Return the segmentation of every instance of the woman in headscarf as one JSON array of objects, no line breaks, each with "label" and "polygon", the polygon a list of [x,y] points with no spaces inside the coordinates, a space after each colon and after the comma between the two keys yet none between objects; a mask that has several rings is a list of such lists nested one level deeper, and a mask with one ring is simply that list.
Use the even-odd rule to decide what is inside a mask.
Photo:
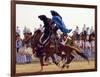
[{"label": "woman in headscarf", "polygon": [[55,25],[56,23],[56,28],[60,29],[64,34],[70,33],[72,30],[73,29],[67,29],[62,19],[62,18],[56,11],[52,10],[50,11],[52,16],[52,21]]}]

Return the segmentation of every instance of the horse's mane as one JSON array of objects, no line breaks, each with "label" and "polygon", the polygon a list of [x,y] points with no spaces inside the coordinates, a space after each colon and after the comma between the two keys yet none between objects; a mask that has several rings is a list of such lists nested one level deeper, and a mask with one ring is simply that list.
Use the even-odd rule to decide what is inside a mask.
[{"label": "horse's mane", "polygon": [[40,30],[39,29],[35,31],[34,34],[36,33],[40,33],[42,31]]}]

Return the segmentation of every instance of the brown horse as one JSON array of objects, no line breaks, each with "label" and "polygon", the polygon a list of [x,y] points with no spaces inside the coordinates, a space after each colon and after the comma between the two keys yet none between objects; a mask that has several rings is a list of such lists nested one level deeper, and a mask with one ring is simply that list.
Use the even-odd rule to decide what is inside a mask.
[{"label": "brown horse", "polygon": [[51,24],[51,19],[48,19],[45,15],[41,15],[39,16],[40,20],[42,20],[43,21],[45,29],[44,31],[46,32],[44,32],[47,36],[47,34],[51,34],[49,36],[49,40],[47,41],[45,45],[42,46],[40,42],[40,38],[43,33],[39,30],[37,30],[34,34],[32,38],[33,48],[36,49],[37,56],[39,57],[41,65],[41,71],[43,68],[43,60],[44,54],[42,53],[45,53],[46,58],[44,59],[48,59],[48,57],[51,57],[53,61],[53,64],[54,62],[57,66],[59,64],[55,61],[55,57],[52,55],[56,54],[62,57],[63,57],[62,52],[65,52],[65,58],[67,58],[67,63],[70,63],[72,61],[73,57],[71,53],[74,51],[72,50],[75,50],[77,54],[78,54],[84,58],[84,59],[88,60],[86,56],[85,56],[81,53],[75,48],[69,46],[65,46],[61,44],[60,43],[58,40],[56,31],[58,30],[54,28],[56,27],[53,27],[53,24]]},{"label": "brown horse", "polygon": [[85,55],[83,55],[85,54],[79,51],[81,50],[73,46],[69,46],[65,45],[67,46],[60,45],[59,47],[59,51],[60,49],[62,53],[64,50],[67,60],[67,62],[65,62],[62,66],[63,69],[66,65],[67,63],[67,69],[69,66],[69,65],[74,58],[75,57],[71,54],[74,53],[75,53],[75,56],[77,54],[83,58],[87,61],[89,62],[88,57]]},{"label": "brown horse", "polygon": [[[79,52],[79,50],[73,47],[67,46],[68,45],[65,46],[59,43],[57,45],[57,42],[53,42],[52,44],[51,39],[47,44],[47,46],[46,44],[43,50],[43,53],[44,51],[46,55],[44,55],[46,56],[45,59],[45,60],[49,58],[47,57],[51,57],[53,61],[53,64],[54,62],[57,66],[59,64],[55,61],[55,57],[52,55],[56,54],[62,57],[63,57],[62,52],[66,53],[65,54],[65,58],[67,59],[67,62],[64,63],[62,67],[63,68],[64,68],[66,64],[70,64],[70,63],[73,59],[74,58],[72,54],[73,52],[73,50],[79,55],[84,58],[84,59],[88,61],[88,59],[83,53]],[[33,45],[34,48],[36,48],[38,43],[39,43],[39,39],[42,34],[40,30],[38,30],[34,33],[33,38],[34,39],[32,39],[34,44]],[[41,70],[43,70],[43,58],[44,56],[40,56],[39,58],[40,60],[41,66]],[[38,54],[38,51],[37,52]]]},{"label": "brown horse", "polygon": [[[66,60],[67,58],[67,62],[64,63],[62,67],[63,69],[67,63],[67,67],[69,67],[68,63],[69,65],[71,62],[74,58],[75,57],[71,54],[75,53],[82,57],[83,58],[87,61],[89,62],[88,57],[83,53],[79,51],[81,51],[80,48],[76,48],[78,47],[74,44],[74,40],[72,36],[71,39],[72,42],[70,43],[72,43],[70,47],[70,45],[63,45],[58,41],[57,40],[58,40],[57,36],[57,34],[54,30],[52,33],[52,35],[53,33],[56,37],[55,38],[57,39],[55,40],[57,41],[53,42],[57,44],[55,44],[55,49],[57,50],[55,50],[57,55],[61,56],[62,60],[65,58]],[[64,52],[66,54],[61,54]],[[65,36],[66,36],[66,35],[65,34]],[[62,35],[62,37],[63,37],[63,36]]]},{"label": "brown horse", "polygon": [[[39,44],[39,40],[41,36],[43,33],[39,30],[36,31],[35,32],[32,38],[32,44],[33,42],[32,46],[33,44],[33,50],[36,50],[36,53],[37,55],[40,60],[41,68],[42,71],[43,69],[43,64],[44,66],[43,59],[44,55],[45,56],[45,60],[47,60],[49,56],[50,57],[51,57],[53,61],[53,64],[54,62],[57,66],[59,64],[55,61],[55,57],[53,56],[55,52],[54,48],[51,47],[50,44],[51,46],[51,41],[48,42],[47,45],[44,46],[42,50],[43,50],[41,53],[37,45]],[[42,54],[45,53],[45,55]]]}]

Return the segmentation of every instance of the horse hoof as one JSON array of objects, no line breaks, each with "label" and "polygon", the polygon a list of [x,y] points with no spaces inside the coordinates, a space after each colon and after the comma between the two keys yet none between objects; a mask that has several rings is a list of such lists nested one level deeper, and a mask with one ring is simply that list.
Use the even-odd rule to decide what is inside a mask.
[{"label": "horse hoof", "polygon": [[63,68],[61,68],[61,71],[63,71]]},{"label": "horse hoof", "polygon": [[43,71],[43,67],[42,66],[39,72],[42,72]]},{"label": "horse hoof", "polygon": [[42,72],[44,70],[42,69],[41,68],[39,72]]},{"label": "horse hoof", "polygon": [[61,68],[63,69],[65,66],[64,64]]},{"label": "horse hoof", "polygon": [[66,67],[68,70],[69,66],[69,65],[67,65]]},{"label": "horse hoof", "polygon": [[41,66],[48,66],[48,64],[44,64]]},{"label": "horse hoof", "polygon": [[57,66],[60,67],[60,64],[58,62]]},{"label": "horse hoof", "polygon": [[88,60],[88,65],[90,63]]}]

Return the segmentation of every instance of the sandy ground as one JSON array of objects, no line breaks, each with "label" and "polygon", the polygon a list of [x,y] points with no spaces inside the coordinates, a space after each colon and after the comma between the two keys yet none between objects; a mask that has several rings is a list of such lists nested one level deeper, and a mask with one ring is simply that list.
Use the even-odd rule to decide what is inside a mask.
[{"label": "sandy ground", "polygon": [[[16,64],[16,73],[24,73],[35,72],[39,72],[41,68],[40,65],[40,63],[35,63],[33,62],[29,64]],[[90,63],[89,63],[85,61],[76,61],[78,62],[73,62],[71,63],[69,68],[64,68],[63,71],[73,70],[86,69],[94,69],[95,67],[95,61],[90,61]],[[43,67],[43,71],[41,72],[52,71],[61,71],[61,68],[60,68],[54,64],[49,64],[51,65],[45,66]]]}]

